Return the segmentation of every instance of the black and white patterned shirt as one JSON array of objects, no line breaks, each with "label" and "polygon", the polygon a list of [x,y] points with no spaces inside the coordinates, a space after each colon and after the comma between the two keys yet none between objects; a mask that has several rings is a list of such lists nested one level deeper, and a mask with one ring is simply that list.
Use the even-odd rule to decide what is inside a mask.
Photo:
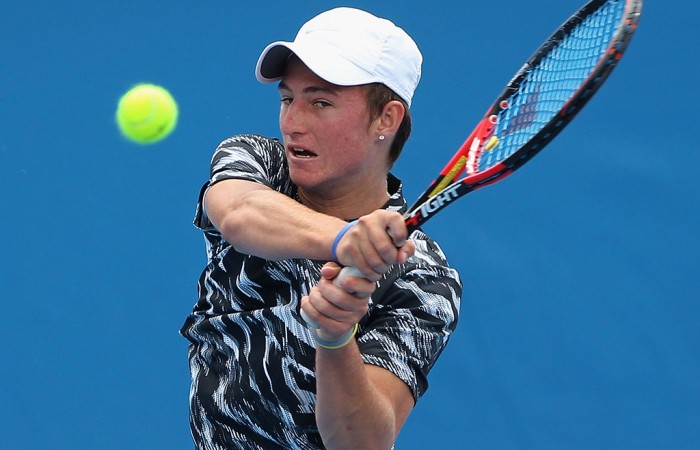
[{"label": "black and white patterned shirt", "polygon": [[[324,449],[315,419],[315,348],[313,336],[300,316],[300,300],[319,280],[322,261],[299,259],[272,261],[240,253],[226,241],[208,219],[202,205],[205,192],[212,184],[225,179],[244,179],[261,183],[292,198],[296,197],[296,187],[290,180],[283,148],[279,141],[255,135],[238,135],[221,142],[212,159],[211,176],[201,190],[194,224],[204,232],[208,262],[198,282],[199,299],[180,331],[190,342],[189,357],[192,382],[190,396],[191,430],[198,449]],[[396,266],[380,281],[370,300],[368,313],[360,323],[356,338],[364,362],[385,368],[405,382],[417,400],[427,389],[427,375],[445,346],[457,322],[462,287],[458,273],[449,267],[439,246],[419,230],[410,235],[417,247],[415,255],[405,264]],[[400,182],[389,175],[390,199],[384,209],[399,211],[406,209]]]}]

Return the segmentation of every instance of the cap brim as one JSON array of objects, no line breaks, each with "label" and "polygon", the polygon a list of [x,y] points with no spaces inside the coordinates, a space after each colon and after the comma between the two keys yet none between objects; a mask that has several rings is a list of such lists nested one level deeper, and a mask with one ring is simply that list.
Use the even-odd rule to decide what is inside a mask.
[{"label": "cap brim", "polygon": [[282,78],[288,60],[293,51],[292,49],[293,43],[290,42],[278,41],[267,46],[263,51],[260,56],[256,66],[256,77],[260,82],[269,83],[280,80]]},{"label": "cap brim", "polygon": [[267,83],[278,81],[283,77],[286,66],[290,56],[294,54],[314,73],[326,81],[341,86],[350,86],[366,84],[376,82],[381,82],[381,80],[371,75],[364,69],[342,57],[337,56],[337,51],[334,47],[321,44],[313,45],[297,45],[293,42],[277,41],[267,46],[261,54],[256,67],[256,77],[260,82]]}]

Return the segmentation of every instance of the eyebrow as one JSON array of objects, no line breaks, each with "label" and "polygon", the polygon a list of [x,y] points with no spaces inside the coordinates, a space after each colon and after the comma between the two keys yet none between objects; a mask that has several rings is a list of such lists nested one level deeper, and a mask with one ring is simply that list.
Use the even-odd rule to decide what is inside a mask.
[{"label": "eyebrow", "polygon": [[[319,93],[319,92],[324,93],[328,93],[334,95],[338,95],[339,88],[332,85],[326,86],[309,86],[302,89],[302,93],[306,94]],[[281,90],[292,91],[290,87],[283,82],[280,82],[277,89]]]}]

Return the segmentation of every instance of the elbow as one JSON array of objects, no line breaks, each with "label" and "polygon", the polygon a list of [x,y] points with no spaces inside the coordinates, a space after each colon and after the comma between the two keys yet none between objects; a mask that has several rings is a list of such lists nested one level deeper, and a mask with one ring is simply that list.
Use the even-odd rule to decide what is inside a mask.
[{"label": "elbow", "polygon": [[206,209],[207,215],[212,224],[221,234],[224,239],[231,244],[237,246],[244,239],[243,232],[244,232],[245,216],[244,208],[238,207],[234,207],[230,204],[223,207],[214,203],[206,204]]},{"label": "elbow", "polygon": [[215,224],[217,228],[225,240],[231,244],[237,246],[242,239],[242,229],[240,217],[240,214],[235,211],[230,211],[219,219],[217,224]]},{"label": "elbow", "polygon": [[[320,433],[325,446],[329,450],[353,448],[358,448],[366,450],[390,450],[393,446],[397,434],[395,429],[391,420],[383,420],[375,418],[371,423],[366,423],[365,420],[368,414],[364,411],[361,418],[346,417],[341,420],[336,419],[333,423],[323,423],[327,422],[317,416]],[[358,420],[362,425],[358,426]]]},{"label": "elbow", "polygon": [[265,204],[261,204],[261,192],[270,188],[262,188],[252,182],[236,180],[224,180],[210,187],[204,198],[204,208],[211,223],[221,234],[224,239],[239,251],[251,245],[251,239],[257,235],[260,224],[260,216],[259,209]]},{"label": "elbow", "polygon": [[256,228],[255,215],[250,205],[250,201],[245,196],[240,198],[238,204],[234,206],[229,204],[227,208],[218,211],[215,219],[212,219],[212,223],[220,232],[224,240],[230,244],[239,252],[259,256],[265,256],[260,253],[259,242],[256,246]]}]

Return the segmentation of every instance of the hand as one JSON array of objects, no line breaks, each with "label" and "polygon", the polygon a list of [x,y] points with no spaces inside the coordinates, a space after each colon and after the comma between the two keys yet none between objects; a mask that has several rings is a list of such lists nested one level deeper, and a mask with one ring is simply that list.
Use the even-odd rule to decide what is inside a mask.
[{"label": "hand", "polygon": [[380,280],[382,275],[388,271],[391,266],[397,263],[403,263],[416,252],[414,243],[408,239],[408,234],[404,219],[399,213],[382,210],[377,210],[358,219],[357,223],[348,230],[339,242],[336,251],[336,255],[341,265],[355,267],[369,280],[374,281]]},{"label": "hand", "polygon": [[351,276],[337,277],[341,270],[340,266],[334,263],[326,263],[321,270],[321,279],[308,295],[301,299],[301,306],[307,317],[314,321],[318,327],[317,332],[322,339],[333,342],[339,339],[358,323],[367,312],[369,296],[376,290],[376,284],[364,278]]}]

